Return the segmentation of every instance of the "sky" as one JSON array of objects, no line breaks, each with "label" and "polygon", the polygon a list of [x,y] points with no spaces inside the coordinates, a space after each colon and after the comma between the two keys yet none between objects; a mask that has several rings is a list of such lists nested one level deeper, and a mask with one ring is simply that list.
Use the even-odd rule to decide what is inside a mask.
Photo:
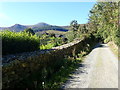
[{"label": "sky", "polygon": [[1,2],[0,5],[0,27],[7,27],[11,26],[15,24],[29,25],[33,25],[38,23],[43,22],[53,25],[64,26],[69,25],[72,20],[77,20],[79,24],[83,24],[88,22],[88,16],[89,12],[92,8],[94,6],[95,2]]}]

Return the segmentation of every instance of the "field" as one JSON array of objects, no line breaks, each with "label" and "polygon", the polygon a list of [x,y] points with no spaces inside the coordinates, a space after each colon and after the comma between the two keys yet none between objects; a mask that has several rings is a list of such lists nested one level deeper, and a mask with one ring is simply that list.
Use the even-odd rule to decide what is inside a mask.
[{"label": "field", "polygon": [[67,33],[68,32],[59,31],[53,30],[49,30],[45,32],[50,33],[59,34],[63,35]]}]

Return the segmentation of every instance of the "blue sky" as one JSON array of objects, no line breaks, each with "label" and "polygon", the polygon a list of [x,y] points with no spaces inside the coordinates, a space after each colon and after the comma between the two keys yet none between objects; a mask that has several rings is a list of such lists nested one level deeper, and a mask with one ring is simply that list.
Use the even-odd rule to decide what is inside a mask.
[{"label": "blue sky", "polygon": [[72,20],[76,20],[81,24],[87,23],[88,19],[89,10],[94,6],[95,2],[1,2],[0,5],[0,27],[7,27],[15,24],[30,25],[36,24],[40,22],[44,22],[53,25],[57,25],[62,26],[69,25]]}]

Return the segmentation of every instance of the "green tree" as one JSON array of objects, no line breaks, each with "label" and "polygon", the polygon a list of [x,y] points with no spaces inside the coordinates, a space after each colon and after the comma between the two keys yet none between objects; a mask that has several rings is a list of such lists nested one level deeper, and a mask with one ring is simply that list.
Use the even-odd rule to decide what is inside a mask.
[{"label": "green tree", "polygon": [[97,3],[96,3],[92,9],[91,9],[89,17],[89,31],[90,29],[91,33],[94,33],[104,39],[105,42],[113,41],[116,42],[114,41],[118,39],[114,39],[116,38],[116,34],[115,34],[118,30],[118,3],[114,2],[99,2]]},{"label": "green tree", "polygon": [[74,21],[71,21],[70,26],[71,33],[73,33],[73,36],[71,36],[75,39],[77,34],[78,28],[79,26],[76,20],[72,20]]},{"label": "green tree", "polygon": [[70,29],[73,31],[77,31],[78,29],[78,24],[76,20],[72,20],[74,21],[71,21],[70,25]]},{"label": "green tree", "polygon": [[83,26],[79,26],[78,31],[82,34],[88,33],[88,30],[86,25],[84,24]]},{"label": "green tree", "polygon": [[73,31],[68,31],[66,35],[65,35],[68,40],[68,42],[70,42],[74,40],[75,39],[75,35],[74,35]]},{"label": "green tree", "polygon": [[36,33],[30,28],[28,28],[23,31],[29,33],[29,35],[34,35]]}]

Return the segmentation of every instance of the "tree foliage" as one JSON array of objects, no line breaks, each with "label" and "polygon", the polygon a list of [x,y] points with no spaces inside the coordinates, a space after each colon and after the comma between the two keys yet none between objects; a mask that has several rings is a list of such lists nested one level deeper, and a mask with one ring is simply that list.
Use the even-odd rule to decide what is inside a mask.
[{"label": "tree foliage", "polygon": [[72,20],[74,21],[71,21],[70,25],[70,29],[73,31],[78,31],[78,25],[77,20]]},{"label": "tree foliage", "polygon": [[78,29],[79,33],[83,34],[88,33],[87,24],[85,26],[85,23],[82,27],[80,24]]},{"label": "tree foliage", "polygon": [[35,34],[33,30],[30,28],[28,28],[23,31],[26,32],[30,35],[34,35]]},{"label": "tree foliage", "polygon": [[105,42],[113,41],[118,43],[117,44],[120,43],[120,42],[118,42],[119,40],[118,34],[120,33],[118,30],[118,3],[114,2],[100,2],[96,3],[90,12],[89,19],[89,29],[91,33],[94,33],[104,39],[104,43]]},{"label": "tree foliage", "polygon": [[70,43],[72,41],[76,38],[77,38],[77,36],[79,25],[77,22],[77,20],[73,20],[72,22],[71,20],[70,27],[70,31],[67,32],[66,37]]}]

